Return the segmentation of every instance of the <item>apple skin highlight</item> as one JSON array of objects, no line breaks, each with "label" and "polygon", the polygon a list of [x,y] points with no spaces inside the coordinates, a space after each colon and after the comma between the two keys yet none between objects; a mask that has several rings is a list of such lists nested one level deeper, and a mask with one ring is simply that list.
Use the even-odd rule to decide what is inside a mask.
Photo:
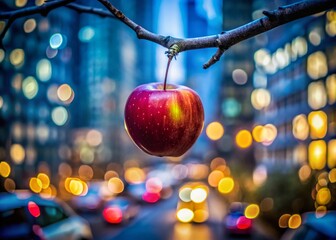
[{"label": "apple skin highlight", "polygon": [[175,157],[183,155],[195,142],[202,131],[204,124],[204,109],[200,98],[197,93],[188,87],[172,84],[167,84],[164,91],[164,84],[160,83],[151,83],[138,86],[130,95],[125,106],[125,128],[130,137],[139,148],[150,155],[161,156],[173,156]]}]

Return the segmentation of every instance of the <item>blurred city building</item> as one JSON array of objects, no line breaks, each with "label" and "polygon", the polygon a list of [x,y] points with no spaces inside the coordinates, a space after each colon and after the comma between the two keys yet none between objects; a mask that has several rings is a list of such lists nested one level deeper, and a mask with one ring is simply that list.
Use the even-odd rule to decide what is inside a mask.
[{"label": "blurred city building", "polygon": [[[123,115],[125,102],[131,91],[140,84],[163,80],[167,59],[164,53],[166,49],[156,44],[138,39],[133,31],[113,18],[104,18],[91,14],[82,13],[64,7],[49,13],[47,17],[38,15],[17,19],[7,33],[3,42],[6,51],[0,49],[0,159],[12,165],[12,181],[20,187],[27,187],[28,181],[21,181],[42,172],[57,180],[65,169],[72,169],[66,177],[79,175],[78,170],[83,164],[94,167],[94,173],[91,178],[102,177],[106,171],[112,168],[110,163],[123,163],[128,160],[153,161],[159,160],[143,153],[134,145],[124,130]],[[255,163],[273,168],[284,168],[309,164],[312,169],[333,169],[336,165],[336,114],[335,110],[336,92],[336,50],[335,35],[336,15],[333,10],[325,14],[321,14],[290,23],[233,46],[223,56],[220,62],[203,71],[202,66],[215,53],[216,49],[205,49],[183,52],[172,63],[168,78],[169,82],[186,85],[198,92],[204,105],[205,113],[204,131],[194,146],[186,156],[202,161],[214,156],[220,156],[253,168]],[[232,2],[212,1],[149,0],[135,1],[111,1],[131,19],[148,29],[159,34],[181,37],[195,37],[217,34],[224,30],[229,30],[263,16],[261,11],[266,8],[272,9],[290,2],[268,3],[265,8],[265,0],[248,2],[240,0]],[[0,3],[1,10],[19,9],[28,6],[42,5],[43,1],[13,1],[5,0]],[[104,8],[95,0],[84,1],[78,2],[97,8]],[[0,21],[0,31],[6,23]]]},{"label": "blurred city building", "polygon": [[[17,19],[7,33],[4,42],[5,50],[0,49],[0,132],[0,160],[10,163],[12,176],[18,188],[29,186],[27,181],[20,181],[41,172],[47,173],[53,180],[58,179],[59,171],[64,170],[63,162],[73,170],[72,175],[76,176],[78,168],[83,164],[101,166],[103,170],[93,177],[103,175],[107,164],[111,162],[121,162],[127,157],[126,153],[135,145],[127,138],[123,125],[123,107],[129,93],[138,84],[153,81],[154,64],[152,46],[143,41],[139,41],[133,31],[114,19],[100,17],[90,14],[80,14],[65,7],[49,12],[47,17],[36,15],[26,18]],[[115,4],[126,11],[129,17],[151,29],[152,13],[151,4],[132,2]],[[43,4],[44,1],[2,1],[0,5],[2,10],[10,10]],[[84,4],[99,8],[104,8],[96,1],[83,1]],[[4,27],[6,22],[0,22],[1,31]]]},{"label": "blurred city building", "polygon": [[[220,121],[224,126],[224,136],[216,142],[217,148],[220,154],[233,163],[243,164],[247,168],[252,168],[254,165],[252,141],[247,141],[243,143],[236,137],[242,133],[244,139],[248,140],[248,133],[246,131],[250,129],[253,119],[253,109],[250,100],[250,95],[252,91],[252,74],[254,69],[253,62],[253,49],[254,39],[250,39],[241,42],[227,50],[224,54],[221,59],[222,68],[219,93],[218,115]],[[248,23],[252,20],[251,14],[253,1],[247,1],[239,0],[237,1],[224,1],[223,6],[223,18],[222,31],[228,31]],[[247,137],[245,138],[243,134],[247,134]]]},{"label": "blurred city building", "polygon": [[[10,164],[9,172],[1,186],[10,189],[31,187],[29,181],[41,172],[47,174],[56,185],[66,177],[81,175],[82,166],[90,166],[90,178],[102,178],[106,170],[116,169],[114,163],[119,164],[132,159],[141,162],[157,160],[141,152],[132,142],[125,132],[123,121],[123,113],[126,100],[131,91],[140,84],[163,80],[167,59],[164,53],[166,49],[150,42],[137,39],[136,34],[122,23],[112,18],[103,18],[93,14],[79,13],[66,7],[51,11],[45,18],[39,14],[17,19],[9,29],[3,42],[5,50],[0,49],[0,161]],[[206,1],[149,1],[111,1],[133,20],[153,32],[184,37],[194,37],[221,32],[221,2],[206,3]],[[173,63],[167,81],[189,86],[199,93],[204,104],[207,123],[215,118],[220,75],[219,65],[213,67],[212,71],[203,71],[202,66],[211,56],[216,49],[206,49],[199,52],[181,53]],[[5,11],[40,5],[45,1],[11,1],[7,0],[0,3],[0,8]],[[208,137],[204,134],[190,153],[201,160],[208,148]],[[105,9],[98,1],[83,1],[84,5]],[[6,22],[0,21],[0,31],[4,28]],[[173,19],[175,27],[170,27]]]},{"label": "blurred city building", "polygon": [[[253,74],[253,81],[254,89],[251,95],[251,101],[255,111],[255,122],[252,131],[255,142],[255,157],[259,165],[267,166],[269,170],[280,169],[284,170],[308,165],[313,170],[329,170],[336,167],[336,110],[335,106],[336,82],[336,50],[335,31],[336,15],[334,10],[299,20],[277,28],[256,38],[256,50],[254,54],[255,70]],[[264,7],[263,1],[255,1],[254,18],[260,18],[262,10],[258,7]],[[277,7],[271,4],[270,10]]]},{"label": "blurred city building", "polygon": [[[147,42],[138,40],[134,32],[116,19],[99,17],[93,14],[81,14],[79,20],[79,28],[78,33],[80,45],[79,58],[79,68],[80,88],[82,92],[79,107],[82,114],[81,127],[73,130],[75,146],[78,150],[79,164],[85,163],[105,166],[110,162],[121,162],[135,155],[140,158],[145,158],[129,139],[124,128],[123,117],[126,100],[131,91],[139,84],[155,81],[153,77],[155,68],[154,53],[154,45]],[[114,1],[116,7],[123,10],[129,18],[149,29],[153,28],[153,18],[154,10],[151,1],[132,1],[124,2]],[[82,4],[98,8],[104,8],[98,1],[82,1]],[[93,145],[88,142],[94,136],[88,137],[94,128],[94,135],[102,140],[99,144]]]},{"label": "blurred city building", "polygon": [[[203,49],[181,53],[181,56],[185,55],[186,82],[183,84],[188,86],[197,92],[200,96],[204,107],[205,117],[204,129],[202,133],[190,152],[189,157],[197,159],[202,162],[212,156],[217,154],[216,150],[214,146],[215,142],[210,139],[206,132],[206,127],[214,121],[219,121],[218,114],[219,97],[222,78],[221,71],[223,67],[221,64],[215,64],[209,69],[203,69],[202,67],[218,49],[212,48],[209,49]],[[184,9],[188,11],[182,11],[185,17],[184,21],[185,35],[189,38],[219,34],[222,30],[222,21],[223,17],[222,6],[222,1],[200,1],[190,0],[188,1],[180,1],[185,3]]]},{"label": "blurred city building", "polygon": [[[60,150],[63,143],[67,143],[69,139],[68,132],[73,128],[77,126],[77,122],[69,119],[76,119],[78,114],[75,107],[79,99],[74,97],[79,84],[77,76],[77,56],[78,48],[73,40],[77,37],[73,27],[77,25],[76,13],[68,9],[63,9],[62,18],[55,12],[50,13],[47,18],[36,15],[16,20],[7,33],[3,41],[5,50],[0,49],[0,119],[1,124],[0,131],[0,161],[8,161],[12,167],[12,174],[18,187],[27,187],[27,182],[22,180],[27,178],[37,171],[52,173],[57,172],[60,161]],[[22,7],[20,1],[1,1],[0,6],[2,10],[18,9]],[[30,1],[25,6],[41,5],[44,1]],[[4,26],[4,22],[0,22],[1,30]]]}]

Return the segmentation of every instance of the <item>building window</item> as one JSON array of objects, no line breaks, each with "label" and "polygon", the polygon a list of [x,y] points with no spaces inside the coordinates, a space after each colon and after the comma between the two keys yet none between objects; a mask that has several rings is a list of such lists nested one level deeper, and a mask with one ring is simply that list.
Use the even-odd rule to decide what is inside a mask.
[{"label": "building window", "polygon": [[324,168],[326,164],[326,153],[327,151],[326,146],[326,142],[322,140],[318,140],[316,141],[312,141],[309,145],[308,153],[309,163],[311,168],[314,169],[320,170]]},{"label": "building window", "polygon": [[310,54],[307,60],[307,72],[309,76],[313,79],[318,79],[326,76],[328,71],[327,60],[326,56],[323,51],[318,51],[314,53]]},{"label": "building window", "polygon": [[327,98],[326,89],[324,84],[323,81],[319,81],[317,82],[313,82],[309,84],[308,89],[308,103],[311,108],[315,110],[320,109],[326,106],[327,102]]}]

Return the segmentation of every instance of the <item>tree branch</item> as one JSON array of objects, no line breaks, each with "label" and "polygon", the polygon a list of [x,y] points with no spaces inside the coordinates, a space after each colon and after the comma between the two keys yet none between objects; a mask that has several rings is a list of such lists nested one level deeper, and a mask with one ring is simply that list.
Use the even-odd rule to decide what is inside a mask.
[{"label": "tree branch", "polygon": [[57,8],[64,6],[69,3],[74,1],[76,0],[60,0],[58,1],[53,1],[47,2],[45,3],[40,6],[29,7],[21,9],[8,12],[0,12],[0,20],[7,20],[5,27],[1,33],[0,38],[0,48],[3,48],[2,41],[6,33],[14,21],[19,18],[29,16],[36,14],[40,14],[43,16],[47,16],[50,11]]},{"label": "tree branch", "polygon": [[107,0],[97,0],[100,2],[113,14],[121,21],[133,30],[134,30],[139,39],[145,39],[156,43],[168,48],[172,46],[177,45],[179,52],[195,49],[208,48],[217,47],[217,51],[208,62],[203,65],[203,68],[208,68],[220,59],[225,50],[238,43],[279,26],[289,22],[327,10],[336,7],[336,0],[311,0],[303,1],[289,5],[280,7],[273,11],[263,11],[265,17],[259,19],[218,35],[207,36],[195,38],[174,38],[176,37],[158,35],[151,32],[138,25],[124,15],[121,11],[116,8]]},{"label": "tree branch", "polygon": [[49,12],[57,8],[65,6],[80,13],[88,13],[97,15],[101,17],[105,17],[116,18],[113,14],[108,11],[102,9],[85,6],[79,4],[71,3],[76,0],[56,0],[52,1],[46,1],[43,5],[24,8],[7,12],[0,12],[0,20],[7,20],[6,24],[3,30],[0,35],[0,48],[3,48],[2,41],[6,33],[15,20],[19,18],[30,16],[36,14],[40,14],[43,16],[47,16]]},{"label": "tree branch", "polygon": [[217,52],[213,55],[209,61],[203,65],[203,68],[208,68],[219,60],[223,53],[232,46],[240,42],[277,27],[286,23],[336,7],[336,0],[310,0],[299,2],[289,5],[280,7],[272,11],[264,11],[264,17],[218,35],[212,35],[193,38],[178,38],[170,36],[164,36],[151,32],[134,22],[116,8],[107,0],[97,0],[103,4],[108,11],[72,3],[74,0],[55,0],[47,3],[40,6],[32,7],[6,12],[0,12],[0,20],[6,19],[7,23],[0,36],[0,44],[11,24],[18,18],[28,16],[35,14],[40,14],[46,16],[52,10],[64,6],[82,13],[89,13],[104,17],[114,17],[122,22],[134,31],[139,39],[144,39],[158,44],[168,49],[168,55],[173,58],[180,52],[194,49],[209,48],[218,48]]},{"label": "tree branch", "polygon": [[70,3],[65,6],[66,7],[67,7],[78,12],[79,13],[86,13],[93,14],[97,15],[101,17],[106,17],[115,18],[115,16],[111,13],[108,11],[102,9],[85,6],[78,4],[74,3]]},{"label": "tree branch", "polygon": [[24,8],[7,12],[1,12],[0,15],[0,20],[12,18],[16,18],[15,19],[19,18],[36,14],[40,14],[45,16],[52,10],[63,6],[71,2],[76,1],[74,0],[59,0],[55,1],[47,1],[43,4],[39,6],[36,6]]},{"label": "tree branch", "polygon": [[225,51],[225,49],[220,47],[219,47],[216,53],[210,58],[208,62],[203,65],[203,69],[207,69],[208,68],[212,65],[216,63],[216,62],[220,60],[220,58],[223,54]]}]

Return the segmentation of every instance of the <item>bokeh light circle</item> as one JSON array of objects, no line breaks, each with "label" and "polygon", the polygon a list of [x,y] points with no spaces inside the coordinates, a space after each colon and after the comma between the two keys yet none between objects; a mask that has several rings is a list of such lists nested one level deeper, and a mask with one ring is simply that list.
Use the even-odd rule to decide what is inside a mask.
[{"label": "bokeh light circle", "polygon": [[68,112],[64,107],[60,106],[55,108],[54,108],[52,112],[52,119],[55,124],[59,126],[62,126],[67,122],[68,118]]}]

